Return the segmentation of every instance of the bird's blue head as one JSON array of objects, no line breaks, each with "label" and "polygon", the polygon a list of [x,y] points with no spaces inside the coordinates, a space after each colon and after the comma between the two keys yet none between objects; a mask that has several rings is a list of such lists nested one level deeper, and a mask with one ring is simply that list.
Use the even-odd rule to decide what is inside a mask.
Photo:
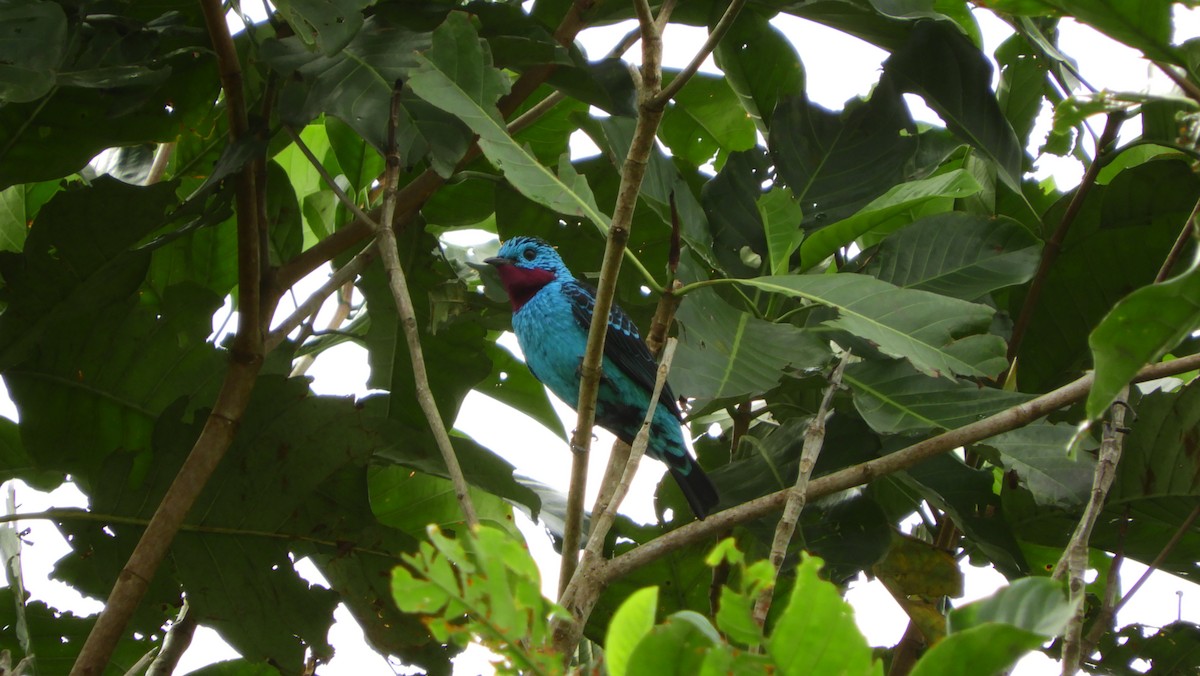
[{"label": "bird's blue head", "polygon": [[485,262],[495,267],[509,297],[514,312],[520,310],[523,305],[546,285],[556,280],[565,281],[574,279],[556,250],[545,241],[535,237],[518,236],[505,241],[495,257],[487,258]]}]

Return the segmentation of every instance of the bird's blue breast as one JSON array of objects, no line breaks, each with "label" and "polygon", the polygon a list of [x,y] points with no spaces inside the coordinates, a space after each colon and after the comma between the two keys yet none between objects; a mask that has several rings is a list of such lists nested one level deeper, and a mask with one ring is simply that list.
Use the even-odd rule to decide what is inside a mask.
[{"label": "bird's blue breast", "polygon": [[[579,368],[586,350],[587,332],[574,315],[571,301],[563,291],[563,282],[555,281],[545,286],[513,315],[513,327],[527,364],[537,378],[559,398],[573,408],[577,408],[580,377]],[[650,391],[623,372],[606,356],[602,363],[602,379],[597,398],[596,423],[630,443],[642,422],[649,403]],[[648,453],[653,457],[663,459],[686,456],[686,450],[679,422],[666,405],[656,407]]]}]

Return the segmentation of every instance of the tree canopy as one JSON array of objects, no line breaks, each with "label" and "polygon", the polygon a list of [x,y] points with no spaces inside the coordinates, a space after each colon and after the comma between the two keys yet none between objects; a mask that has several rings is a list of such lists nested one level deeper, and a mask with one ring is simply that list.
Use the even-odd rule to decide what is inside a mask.
[{"label": "tree canopy", "polygon": [[[986,673],[1040,647],[1070,670],[1125,674],[1138,659],[1180,673],[1200,666],[1200,627],[1183,621],[1153,631],[1113,625],[1119,561],[1133,559],[1194,581],[1200,556],[1200,385],[1195,384],[1200,272],[1195,262],[1200,42],[1175,37],[1172,11],[1195,3],[1150,0],[735,0],[731,2],[278,0],[266,20],[231,33],[220,1],[16,0],[0,4],[0,369],[20,421],[0,420],[0,477],[47,489],[71,480],[88,496],[88,507],[6,517],[51,519],[71,544],[53,576],[107,604],[99,619],[75,617],[26,598],[13,565],[0,604],[5,649],[43,673],[124,674],[138,663],[171,672],[180,626],[210,625],[243,656],[206,674],[308,673],[332,654],[326,635],[337,603],[347,606],[376,650],[438,674],[469,639],[498,651],[502,670],[539,674],[604,667],[611,673]],[[532,485],[483,443],[452,429],[464,397],[480,391],[544,425],[587,458],[600,351],[595,339],[583,364],[579,427],[568,436],[538,381],[496,340],[510,328],[510,310],[482,248],[455,247],[444,235],[464,228],[552,241],[571,270],[598,283],[597,309],[620,303],[664,358],[694,434],[697,455],[723,497],[717,513],[697,522],[669,478],[654,497],[659,523],[642,525],[596,508],[579,563],[581,494]],[[818,23],[889,52],[871,93],[832,111],[809,100],[801,57],[771,19],[783,14]],[[1174,95],[1111,91],[1084,79],[1058,44],[1058,24],[1071,18],[1137,50],[1178,85]],[[881,579],[912,620],[904,641],[873,654],[837,590],[862,572]],[[314,356],[347,340],[367,348],[373,394],[359,399],[314,394],[303,372]],[[513,522],[514,508],[551,522],[568,561],[558,603],[544,599]],[[1012,582],[995,597],[949,611],[964,560],[993,566]],[[662,68],[662,31],[669,23],[705,27],[710,37],[688,69]],[[1076,157],[1087,170],[1074,188],[1031,178],[1037,154]],[[583,29],[633,20],[632,31],[610,55],[584,54],[574,40]],[[992,12],[1013,29],[993,55],[982,52],[977,13]],[[914,122],[904,96],[920,97],[945,124]],[[309,586],[291,564],[307,556],[331,585]],[[19,530],[0,527],[5,562],[20,559]],[[583,133],[601,153],[572,160],[568,143]],[[299,281],[325,269],[329,280],[297,297]],[[633,446],[600,482],[612,493]],[[329,327],[314,321],[327,299],[340,307]],[[236,331],[213,331],[228,300]],[[723,77],[695,70],[710,52]],[[1050,109],[1054,120],[1045,138],[1034,125]],[[638,69],[620,59],[640,49]],[[822,500],[854,487],[856,498]]]}]

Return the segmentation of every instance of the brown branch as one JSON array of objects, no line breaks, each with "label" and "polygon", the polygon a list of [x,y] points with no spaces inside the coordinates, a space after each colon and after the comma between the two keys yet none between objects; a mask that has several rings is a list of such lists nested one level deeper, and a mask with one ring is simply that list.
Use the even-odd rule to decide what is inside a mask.
[{"label": "brown branch", "polygon": [[1084,576],[1087,566],[1089,542],[1094,525],[1103,509],[1111,485],[1115,477],[1122,450],[1122,441],[1126,431],[1124,424],[1129,389],[1127,385],[1118,396],[1110,411],[1111,420],[1105,422],[1097,465],[1095,470],[1092,490],[1087,506],[1051,576],[1055,580],[1067,579],[1070,602],[1075,603],[1075,611],[1063,634],[1062,660],[1061,664],[1063,676],[1071,676],[1078,671],[1083,657],[1082,650],[1083,642],[1082,633],[1086,615],[1085,601],[1086,587]]},{"label": "brown branch", "polygon": [[638,9],[642,34],[644,71],[639,95],[641,103],[633,138],[624,163],[615,208],[608,232],[605,251],[598,282],[587,346],[580,368],[580,389],[577,407],[577,422],[571,441],[573,456],[571,480],[568,495],[560,573],[560,589],[565,589],[576,569],[582,519],[587,470],[605,337],[616,288],[616,283],[632,223],[632,218],[650,155],[654,148],[656,131],[663,114],[662,109],[653,109],[647,105],[658,91],[661,83],[661,39],[644,0],[634,2]]},{"label": "brown branch", "polygon": [[[1096,644],[1105,633],[1112,629],[1117,606],[1120,582],[1120,570],[1125,559],[1124,550],[1129,523],[1129,509],[1126,505],[1118,531],[1118,544],[1106,575],[1104,593],[1100,607],[1097,611],[1085,637],[1081,653],[1086,656],[1094,652]],[[1196,509],[1200,513],[1200,504]]]},{"label": "brown branch", "polygon": [[334,272],[326,282],[297,307],[295,311],[285,319],[269,333],[265,340],[266,351],[270,352],[284,342],[290,332],[319,310],[327,298],[352,281],[373,262],[377,254],[375,249],[369,248],[363,250],[343,266]]},{"label": "brown branch", "polygon": [[661,107],[666,105],[696,73],[705,60],[713,51],[735,21],[746,0],[731,0],[727,9],[709,34],[706,40],[688,64],[654,98],[653,105]]},{"label": "brown branch", "polygon": [[[807,428],[799,462],[796,483],[788,490],[782,517],[777,524],[770,552],[769,560],[774,570],[773,576],[776,580],[785,558],[787,549],[794,534],[799,517],[806,503],[806,494],[812,471],[823,446],[826,430],[826,418],[834,395],[841,385],[842,375],[852,353],[846,351],[829,376],[827,388],[817,410]],[[765,626],[776,586],[774,582],[760,593],[753,610],[753,618],[760,628]]]},{"label": "brown branch", "polygon": [[[807,491],[807,498],[810,502],[831,494],[865,484],[876,478],[909,468],[927,459],[1026,425],[1052,412],[1084,399],[1092,386],[1094,376],[1090,373],[1067,385],[979,421],[943,433],[889,454],[812,480]],[[642,545],[603,564],[595,577],[600,584],[607,584],[682,547],[704,541],[733,526],[760,518],[782,508],[787,496],[786,489],[708,516],[705,520],[690,523]],[[1200,355],[1191,355],[1179,359],[1152,365],[1140,370],[1132,381],[1140,382],[1183,373],[1200,367]]]},{"label": "brown branch", "polygon": [[1200,213],[1200,201],[1198,201],[1185,223],[1155,278],[1155,283],[1162,282],[1169,278],[1171,273],[1189,242],[1197,237],[1197,218]]},{"label": "brown branch", "polygon": [[[104,670],[131,617],[139,605],[186,516],[232,442],[263,362],[263,318],[261,234],[257,206],[259,202],[254,161],[240,171],[236,186],[239,307],[239,324],[224,382],[201,433],[135,547],[109,595],[104,608],[83,645],[71,672],[72,676],[99,676]],[[249,132],[238,57],[219,0],[202,0],[201,6],[217,60],[229,118],[231,142],[236,142]]]},{"label": "brown branch", "polygon": [[328,171],[303,140],[301,136],[289,125],[285,125],[284,129],[297,147],[318,173],[326,185],[330,188],[341,203],[358,219],[376,227],[375,220],[363,211],[354,200],[352,200],[336,182],[335,178]]},{"label": "brown branch", "polygon": [[1124,112],[1114,112],[1108,116],[1105,128],[1097,142],[1096,156],[1088,167],[1071,201],[1068,205],[1060,222],[1045,245],[1042,256],[1014,326],[1008,350],[1009,369],[997,381],[1005,382],[1014,362],[1051,269],[1061,251],[1062,244],[1072,224],[1080,212],[1087,196],[1095,184],[1096,178],[1102,166],[1101,159],[1115,141],[1121,125],[1125,119]]},{"label": "brown branch", "polygon": [[430,387],[420,339],[419,327],[404,271],[400,261],[395,232],[392,225],[401,160],[396,148],[395,135],[401,86],[398,82],[392,100],[384,181],[383,219],[376,231],[377,245],[407,341],[412,364],[417,399],[428,422],[444,461],[467,525],[473,530],[478,526],[478,518],[469,493],[469,487],[463,474]]}]

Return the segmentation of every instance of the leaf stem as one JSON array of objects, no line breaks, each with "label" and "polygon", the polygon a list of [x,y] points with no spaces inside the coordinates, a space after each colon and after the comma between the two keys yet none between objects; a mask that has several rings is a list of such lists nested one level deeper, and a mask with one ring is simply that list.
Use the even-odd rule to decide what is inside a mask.
[{"label": "leaf stem", "polygon": [[431,390],[421,345],[418,324],[405,273],[400,262],[395,232],[392,226],[395,213],[397,186],[401,162],[395,143],[395,133],[399,110],[400,83],[397,83],[392,100],[384,181],[384,195],[381,221],[376,232],[377,246],[407,341],[413,368],[416,396],[437,443],[466,522],[472,530],[478,527],[478,519],[467,484]]}]

